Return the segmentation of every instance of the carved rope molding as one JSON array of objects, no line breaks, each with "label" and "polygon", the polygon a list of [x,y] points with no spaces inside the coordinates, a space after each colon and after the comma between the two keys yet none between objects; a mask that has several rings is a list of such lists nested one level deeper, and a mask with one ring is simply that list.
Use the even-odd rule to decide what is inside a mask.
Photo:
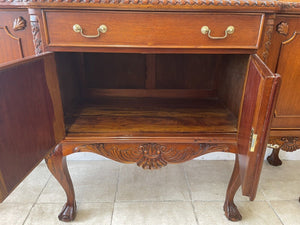
[{"label": "carved rope molding", "polygon": [[274,0],[257,1],[255,0],[0,0],[0,3],[50,3],[54,4],[65,3],[70,3],[93,4],[103,4],[126,5],[180,5],[203,6],[230,6],[251,7],[281,7],[285,9],[288,8],[300,8],[300,4],[297,2],[281,2]]},{"label": "carved rope molding", "polygon": [[187,161],[199,156],[210,152],[223,151],[228,152],[230,148],[228,145],[222,144],[159,144],[155,143],[139,144],[111,144],[96,143],[92,144],[80,145],[75,148],[73,152],[91,152],[99,154],[107,158],[123,163],[137,163],[138,166],[144,169],[157,169],[161,168],[165,166],[169,163],[179,163]]},{"label": "carved rope molding", "polygon": [[300,149],[299,137],[295,137],[290,136],[286,137],[270,137],[269,142],[270,145],[268,146],[273,146],[275,149],[275,147],[283,150],[288,152],[292,152],[298,150],[296,149]]}]

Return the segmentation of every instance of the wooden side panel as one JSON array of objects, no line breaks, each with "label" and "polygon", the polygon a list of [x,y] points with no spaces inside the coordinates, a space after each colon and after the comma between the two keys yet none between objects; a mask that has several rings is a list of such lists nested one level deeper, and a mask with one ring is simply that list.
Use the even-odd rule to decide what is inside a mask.
[{"label": "wooden side panel", "polygon": [[60,95],[56,73],[55,61],[53,53],[39,57],[35,57],[13,63],[3,65],[0,69],[0,168],[0,202],[4,199],[43,158],[48,151],[64,137],[64,125]]},{"label": "wooden side panel", "polygon": [[277,31],[274,36],[274,41],[278,43],[278,47],[280,46],[279,56],[277,64],[276,72],[282,76],[282,84],[281,89],[276,107],[275,113],[275,117],[272,123],[272,128],[277,129],[300,129],[300,68],[300,16],[296,17],[297,16],[292,17],[286,16],[288,17],[279,17],[277,20]]},{"label": "wooden side panel", "polygon": [[0,57],[0,63],[4,63],[13,60],[19,59],[28,56],[34,55],[34,51],[31,31],[30,27],[30,23],[28,14],[26,10],[20,10],[16,9],[12,10],[7,9],[5,10],[0,10],[0,50],[1,48]]},{"label": "wooden side panel", "polygon": [[[239,156],[238,156],[243,195],[248,195],[252,201],[255,197],[256,193],[264,156],[270,126],[270,122],[273,114],[275,104],[280,82],[280,75],[274,75],[266,66],[257,55],[252,55],[250,59],[247,78],[244,90],[244,94],[240,117],[238,140],[238,146]],[[252,152],[250,149],[252,140],[252,132],[257,136],[257,140]]]},{"label": "wooden side panel", "polygon": [[219,71],[217,73],[216,86],[217,94],[220,100],[224,102],[227,107],[238,117],[243,93],[243,89],[245,80],[245,75],[247,71],[247,64],[249,60],[249,55],[223,55],[221,64],[215,62],[215,68],[219,68]]}]

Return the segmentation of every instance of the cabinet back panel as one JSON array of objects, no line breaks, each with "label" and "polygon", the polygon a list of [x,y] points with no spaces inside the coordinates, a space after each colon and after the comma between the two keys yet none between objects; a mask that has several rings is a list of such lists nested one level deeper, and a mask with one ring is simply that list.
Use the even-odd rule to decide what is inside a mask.
[{"label": "cabinet back panel", "polygon": [[90,88],[113,89],[140,89],[145,88],[146,70],[145,55],[139,54],[114,54],[106,53],[108,54],[87,53],[84,57],[87,86]]},{"label": "cabinet back panel", "polygon": [[209,89],[207,90],[215,89],[215,74],[217,69],[219,69],[218,65],[220,61],[221,57],[218,55],[186,55],[162,54],[160,55],[156,55],[156,88],[161,89]]}]

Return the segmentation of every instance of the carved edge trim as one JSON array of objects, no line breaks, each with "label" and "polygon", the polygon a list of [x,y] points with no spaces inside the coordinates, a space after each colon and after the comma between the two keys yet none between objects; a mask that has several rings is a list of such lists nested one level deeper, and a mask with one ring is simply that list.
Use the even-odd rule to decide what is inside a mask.
[{"label": "carved edge trim", "polygon": [[30,15],[30,19],[31,27],[33,38],[33,42],[35,50],[35,54],[38,55],[42,53],[43,52],[42,47],[42,42],[41,38],[40,25],[39,20],[37,15]]},{"label": "carved edge trim", "polygon": [[290,152],[297,151],[295,150],[300,149],[300,145],[299,140],[300,138],[295,136],[284,136],[282,137],[270,137],[269,140],[269,146],[274,148],[276,147],[285,151]]},{"label": "carved edge trim", "polygon": [[177,5],[182,6],[186,5],[195,6],[229,6],[252,7],[264,7],[268,8],[273,7],[280,7],[284,9],[293,8],[300,8],[300,3],[282,2],[267,0],[263,1],[249,0],[0,0],[0,3],[36,3],[34,4],[41,3],[51,3],[56,5],[61,4],[69,3],[70,4],[74,3],[87,4],[102,4],[125,5],[173,5],[173,6]]},{"label": "carved edge trim", "polygon": [[296,32],[296,30],[291,37],[287,40],[282,42],[282,45],[284,45],[288,44],[293,41],[298,34],[300,34],[300,32]]},{"label": "carved edge trim", "polygon": [[227,144],[159,144],[155,143],[135,144],[114,144],[95,143],[91,144],[87,144],[79,145],[73,149],[73,152],[91,152],[99,154],[107,158],[123,163],[137,163],[138,166],[144,169],[157,169],[161,168],[165,166],[169,163],[179,163],[187,161],[207,153],[219,151],[228,152],[230,151],[230,146]]}]

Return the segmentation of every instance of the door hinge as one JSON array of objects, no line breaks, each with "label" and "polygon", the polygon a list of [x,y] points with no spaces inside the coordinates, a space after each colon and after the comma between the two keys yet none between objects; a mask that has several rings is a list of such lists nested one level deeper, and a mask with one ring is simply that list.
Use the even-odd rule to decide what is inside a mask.
[{"label": "door hinge", "polygon": [[257,139],[257,134],[254,133],[254,129],[252,127],[251,131],[250,140],[250,152],[254,152],[255,150]]}]

